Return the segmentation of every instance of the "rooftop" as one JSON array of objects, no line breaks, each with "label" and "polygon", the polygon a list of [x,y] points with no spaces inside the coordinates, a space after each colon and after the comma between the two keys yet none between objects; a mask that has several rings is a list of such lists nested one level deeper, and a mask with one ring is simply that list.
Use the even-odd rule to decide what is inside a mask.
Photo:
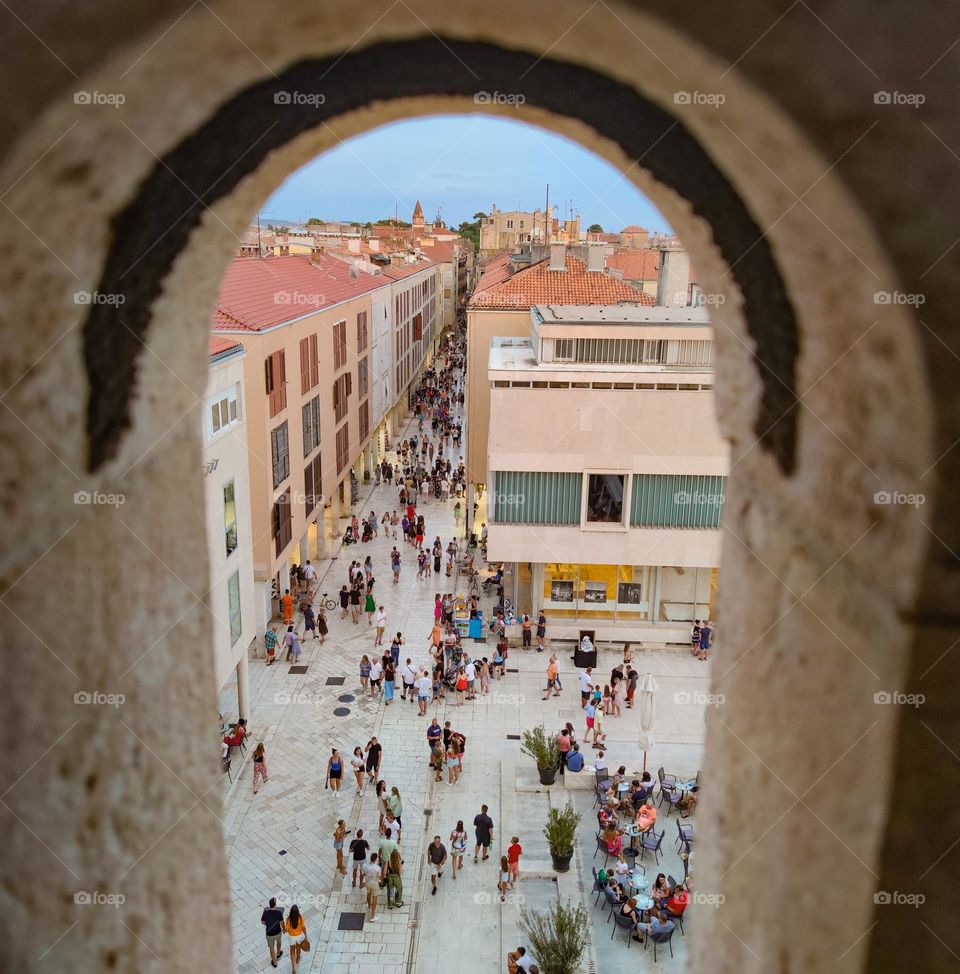
[{"label": "rooftop", "polygon": [[511,273],[509,269],[509,256],[503,255],[499,261],[487,263],[469,304],[473,308],[527,309],[536,304],[587,305],[613,305],[623,302],[654,305],[654,299],[637,288],[606,273],[588,272],[584,260],[569,254],[565,258],[565,271],[549,270],[549,261],[541,260],[527,268]]},{"label": "rooftop", "polygon": [[208,354],[211,363],[227,357],[238,350],[243,348],[242,344],[234,339],[221,336],[212,333],[209,338],[209,350]]},{"label": "rooftop", "polygon": [[710,319],[706,307],[686,307],[642,306],[637,304],[601,305],[557,305],[537,304],[532,309],[532,314],[545,324],[568,324],[579,323],[620,325],[624,324],[709,325]]},{"label": "rooftop", "polygon": [[228,268],[221,286],[212,326],[215,331],[262,331],[296,319],[388,285],[384,276],[365,273],[330,255],[306,256],[293,255],[288,256],[257,258],[235,258]]}]

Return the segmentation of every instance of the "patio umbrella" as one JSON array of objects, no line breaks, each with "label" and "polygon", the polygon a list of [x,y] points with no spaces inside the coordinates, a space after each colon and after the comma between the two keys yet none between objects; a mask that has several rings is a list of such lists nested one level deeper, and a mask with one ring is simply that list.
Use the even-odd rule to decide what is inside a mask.
[{"label": "patio umbrella", "polygon": [[639,693],[640,738],[639,742],[644,754],[644,761],[643,770],[646,770],[647,752],[654,744],[652,733],[655,715],[655,692],[658,686],[652,675],[648,672],[642,679],[638,687]]}]

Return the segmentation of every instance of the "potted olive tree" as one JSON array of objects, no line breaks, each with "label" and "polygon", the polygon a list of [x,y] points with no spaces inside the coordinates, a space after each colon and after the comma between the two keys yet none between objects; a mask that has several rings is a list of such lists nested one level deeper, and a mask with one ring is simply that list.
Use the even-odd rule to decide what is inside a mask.
[{"label": "potted olive tree", "polygon": [[518,925],[530,942],[531,949],[542,974],[579,974],[582,956],[589,931],[588,917],[583,905],[556,901],[545,913],[521,907]]},{"label": "potted olive tree", "polygon": [[582,817],[576,810],[570,799],[562,809],[550,808],[546,825],[543,832],[548,841],[554,869],[559,872],[565,872],[569,870],[574,848],[576,829]]},{"label": "potted olive tree", "polygon": [[545,785],[553,785],[558,767],[560,756],[559,747],[554,737],[547,734],[543,724],[522,732],[522,740],[521,751],[536,760],[541,783]]}]

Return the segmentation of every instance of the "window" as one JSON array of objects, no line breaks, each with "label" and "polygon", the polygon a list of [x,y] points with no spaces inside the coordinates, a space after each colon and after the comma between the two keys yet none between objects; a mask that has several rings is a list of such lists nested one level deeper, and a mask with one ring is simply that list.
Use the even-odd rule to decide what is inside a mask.
[{"label": "window", "polygon": [[422,315],[417,313],[413,320],[413,340],[420,340],[423,336],[423,330]]},{"label": "window", "polygon": [[621,523],[623,518],[623,507],[625,476],[621,474],[590,474],[588,482],[586,521],[592,523]]},{"label": "window", "polygon": [[634,474],[632,483],[630,525],[640,527],[661,527],[701,529],[718,528],[725,499],[726,478],[722,476],[691,475]]},{"label": "window", "polygon": [[358,364],[357,377],[358,375],[358,398],[362,399],[368,395],[368,360],[365,356]]},{"label": "window", "polygon": [[519,228],[522,229],[524,228],[524,222],[525,221],[521,220],[519,222]]},{"label": "window", "polygon": [[333,330],[333,345],[334,369],[338,370],[346,364],[347,358],[346,331],[346,322],[342,321],[334,325]]},{"label": "window", "polygon": [[226,552],[227,558],[235,551],[238,545],[237,516],[234,481],[230,480],[223,488],[224,504],[224,521]]},{"label": "window", "polygon": [[506,223],[508,229],[513,229],[514,224],[514,220],[507,220]]},{"label": "window", "polygon": [[217,394],[208,400],[208,410],[209,422],[208,437],[211,437],[223,431],[235,423],[240,422],[238,397],[239,393],[238,386],[234,385],[231,389]]},{"label": "window", "polygon": [[273,480],[273,487],[277,488],[289,475],[289,458],[288,425],[286,421],[271,432],[271,445]]},{"label": "window", "polygon": [[488,493],[488,505],[492,504],[492,512],[489,516],[492,523],[578,525],[580,520],[582,473],[526,471],[496,471],[494,475],[494,489]]},{"label": "window", "polygon": [[272,532],[275,543],[275,554],[279,558],[292,539],[291,498],[289,487],[274,503],[272,522]]},{"label": "window", "polygon": [[361,405],[359,411],[359,433],[361,442],[366,439],[369,433],[369,400],[365,400]]},{"label": "window", "polygon": [[302,406],[304,453],[304,458],[319,446],[321,433],[320,420],[320,397],[316,396]]},{"label": "window", "polygon": [[368,343],[368,315],[367,311],[362,311],[357,314],[357,348],[358,354],[363,352],[366,348]]},{"label": "window", "polygon": [[285,354],[282,349],[271,354],[265,361],[265,386],[268,399],[269,415],[272,419],[287,406],[285,363]]},{"label": "window", "polygon": [[335,418],[337,422],[341,421],[347,414],[349,396],[352,391],[352,375],[348,372],[338,378],[333,385],[333,399]]},{"label": "window", "polygon": [[299,345],[301,380],[301,394],[305,394],[319,383],[318,335],[314,334],[301,340]]},{"label": "window", "polygon": [[345,469],[349,462],[349,423],[345,423],[336,433],[336,452],[337,472],[340,473]]},{"label": "window", "polygon": [[574,361],[574,339],[554,339],[554,361]]},{"label": "window", "polygon": [[304,472],[305,513],[308,518],[322,497],[322,482],[321,457],[319,453],[314,459],[306,464]]},{"label": "window", "polygon": [[234,646],[241,637],[242,629],[239,569],[228,579],[228,607],[230,634],[230,646]]}]

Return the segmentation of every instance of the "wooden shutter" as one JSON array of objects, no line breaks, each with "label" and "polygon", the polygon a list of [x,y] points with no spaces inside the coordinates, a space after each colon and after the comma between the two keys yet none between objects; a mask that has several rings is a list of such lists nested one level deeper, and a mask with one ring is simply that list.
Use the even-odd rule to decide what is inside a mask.
[{"label": "wooden shutter", "polygon": [[310,367],[310,338],[302,338],[299,343],[300,361],[301,389],[301,394],[304,394],[311,388],[310,381],[311,372]]},{"label": "wooden shutter", "polygon": [[310,338],[310,389],[319,384],[319,364],[318,341],[318,334],[313,334]]}]

